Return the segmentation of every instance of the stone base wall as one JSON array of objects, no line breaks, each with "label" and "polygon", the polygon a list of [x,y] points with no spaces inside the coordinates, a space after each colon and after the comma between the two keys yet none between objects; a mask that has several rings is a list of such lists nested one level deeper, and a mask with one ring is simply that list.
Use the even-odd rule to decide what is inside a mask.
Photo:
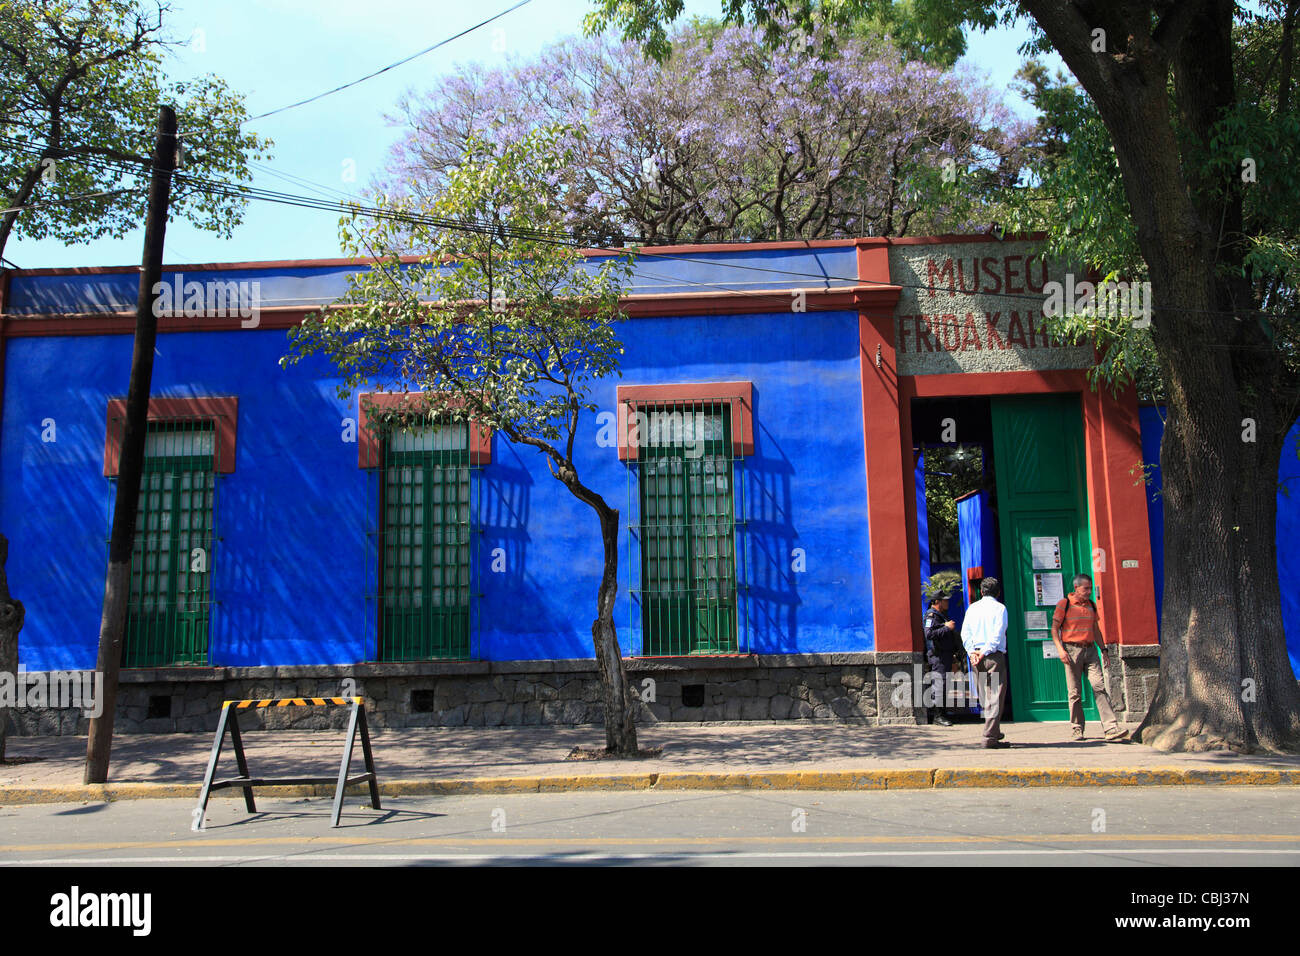
[{"label": "stone base wall", "polygon": [[[119,733],[214,733],[223,700],[349,695],[364,697],[371,729],[421,727],[578,725],[603,723],[603,699],[598,674],[590,659],[546,661],[449,662],[260,668],[179,668],[122,672],[114,732]],[[822,721],[873,725],[926,723],[926,711],[912,684],[925,670],[920,655],[895,651],[814,655],[759,655],[719,658],[629,659],[624,661],[637,722]],[[1109,647],[1112,702],[1122,721],[1136,723],[1146,714],[1158,674],[1158,645]],[[347,707],[290,707],[243,711],[241,729],[345,729]],[[78,708],[11,709],[12,732],[22,736],[87,734],[90,719]]]},{"label": "stone base wall", "polygon": [[[371,729],[419,727],[575,725],[603,723],[603,697],[598,673],[592,660],[449,662],[260,668],[182,668],[124,671],[120,680],[115,733],[214,733],[223,700],[362,695]],[[924,709],[893,705],[895,673],[911,674],[919,654],[867,652],[819,655],[756,655],[721,658],[629,659],[624,662],[637,722],[810,721],[913,724],[925,721]],[[242,711],[240,728],[344,729],[347,707],[288,707]],[[77,708],[13,709],[14,732],[19,735],[87,734],[90,719]]]},{"label": "stone base wall", "polygon": [[[1108,647],[1111,681],[1110,695],[1118,716],[1124,722],[1137,723],[1144,719],[1154,695],[1159,673],[1159,644],[1146,645],[1112,645]],[[1120,675],[1118,683],[1114,679],[1114,675]],[[1120,685],[1117,691],[1116,682]]]}]

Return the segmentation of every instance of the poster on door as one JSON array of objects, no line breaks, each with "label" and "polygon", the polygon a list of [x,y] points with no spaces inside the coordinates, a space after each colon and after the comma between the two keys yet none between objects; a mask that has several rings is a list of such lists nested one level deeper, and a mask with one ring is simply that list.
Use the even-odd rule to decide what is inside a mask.
[{"label": "poster on door", "polygon": [[1039,606],[1054,606],[1065,597],[1063,585],[1063,575],[1059,573],[1036,573],[1033,575],[1034,581],[1035,604]]},{"label": "poster on door", "polygon": [[1030,538],[1033,571],[1061,569],[1061,561],[1060,538],[1056,536],[1046,536]]}]

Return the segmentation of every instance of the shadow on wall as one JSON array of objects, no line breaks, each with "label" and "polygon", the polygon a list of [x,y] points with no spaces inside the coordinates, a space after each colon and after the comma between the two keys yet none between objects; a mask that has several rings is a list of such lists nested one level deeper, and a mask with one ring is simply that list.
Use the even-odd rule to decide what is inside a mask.
[{"label": "shadow on wall", "polygon": [[363,658],[368,494],[364,472],[357,467],[357,444],[344,436],[338,404],[319,392],[284,387],[277,390],[277,402],[241,403],[239,461],[234,473],[218,481],[215,518],[217,539],[213,555],[211,663],[218,666],[352,663]]},{"label": "shadow on wall", "polygon": [[9,510],[18,519],[4,531],[11,542],[7,572],[11,592],[26,605],[26,618],[21,637],[21,663],[33,669],[91,668],[95,666],[106,571],[114,483],[102,476],[106,403],[91,389],[81,393],[86,410],[75,418],[90,425],[76,424],[60,415],[47,424],[37,405],[22,432],[21,465],[8,472],[15,480],[6,484]]},{"label": "shadow on wall", "polygon": [[744,461],[745,483],[743,505],[738,502],[738,513],[744,522],[738,537],[742,551],[737,569],[742,607],[747,600],[752,653],[797,653],[797,610],[801,602],[794,566],[803,556],[795,553],[798,537],[792,521],[792,484],[795,468],[770,431],[760,424],[758,391],[754,390],[755,454]]},{"label": "shadow on wall", "polygon": [[493,436],[492,463],[479,473],[474,526],[482,534],[472,558],[476,595],[476,612],[472,620],[474,639],[473,656],[490,660],[510,659],[526,653],[532,635],[550,636],[570,632],[573,623],[557,616],[541,590],[528,579],[528,554],[533,476],[524,465],[517,447],[498,434]]}]

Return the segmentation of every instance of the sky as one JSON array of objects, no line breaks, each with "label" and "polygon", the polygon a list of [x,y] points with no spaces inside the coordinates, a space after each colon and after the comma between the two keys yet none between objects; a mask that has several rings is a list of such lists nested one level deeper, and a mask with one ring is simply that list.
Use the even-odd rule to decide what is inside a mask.
[{"label": "sky", "polygon": [[[354,80],[458,33],[514,5],[519,0],[487,0],[475,4],[411,0],[172,0],[166,21],[171,37],[183,43],[164,63],[171,80],[214,72],[245,97],[250,116],[267,112]],[[254,187],[342,199],[341,193],[358,196],[383,165],[400,132],[387,120],[403,91],[422,90],[457,64],[471,62],[491,67],[512,57],[529,58],[544,46],[581,34],[582,17],[592,8],[589,0],[531,0],[524,6],[428,54],[342,92],[250,123],[250,129],[274,141],[269,158],[252,166]],[[166,265],[338,257],[337,213],[254,201],[247,207],[243,222],[227,240],[178,220],[168,224],[164,256]],[[122,237],[66,246],[60,240],[11,240],[4,255],[20,268],[138,265],[142,257],[143,228]],[[1029,36],[1024,23],[1012,28],[969,35],[966,61],[999,88],[1007,89],[1022,59],[1016,48]],[[686,0],[685,15],[719,15],[721,0]],[[1010,91],[1006,101],[1027,117],[1032,111]],[[1063,69],[1060,59],[1050,58],[1049,65]]]}]

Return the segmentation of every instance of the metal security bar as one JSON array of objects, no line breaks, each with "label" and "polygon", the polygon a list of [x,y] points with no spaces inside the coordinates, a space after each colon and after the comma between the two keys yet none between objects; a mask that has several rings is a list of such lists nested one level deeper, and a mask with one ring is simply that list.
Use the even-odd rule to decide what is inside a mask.
[{"label": "metal security bar", "polygon": [[372,603],[373,639],[367,643],[369,659],[381,661],[404,661],[472,658],[472,617],[475,596],[471,575],[471,464],[467,423],[390,428],[383,441],[383,463],[370,474],[373,525],[369,532],[367,580],[374,586],[367,599]]},{"label": "metal security bar", "polygon": [[[213,560],[218,465],[215,423],[212,419],[149,420],[133,550],[122,666],[131,668],[208,664]],[[123,428],[122,420],[113,420],[114,427]]]},{"label": "metal security bar", "polygon": [[744,510],[738,489],[743,487],[743,457],[733,453],[733,401],[719,400],[641,403],[628,407],[623,425],[629,450],[628,534],[628,567],[635,578],[631,588],[629,629],[633,636],[634,656],[674,656],[748,653],[745,603],[738,600],[737,565],[738,505]]}]

